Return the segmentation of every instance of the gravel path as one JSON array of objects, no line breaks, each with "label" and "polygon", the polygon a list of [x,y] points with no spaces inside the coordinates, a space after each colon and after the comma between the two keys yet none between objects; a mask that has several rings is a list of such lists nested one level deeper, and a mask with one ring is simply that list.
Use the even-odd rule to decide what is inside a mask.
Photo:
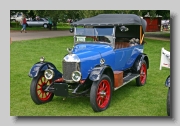
[{"label": "gravel path", "polygon": [[[73,36],[73,33],[71,33],[67,30],[63,30],[65,31],[27,31],[27,33],[22,33],[19,31],[10,31],[10,33],[11,41],[15,41],[28,40],[36,39],[47,38],[57,37],[64,36]],[[146,35],[145,33],[145,38],[155,39],[160,40],[166,41],[170,41],[170,38],[166,37],[162,37],[161,34],[155,33],[147,33]]]},{"label": "gravel path", "polygon": [[27,31],[27,33],[23,33],[25,32],[21,33],[20,31],[11,31],[10,34],[11,40],[14,41],[29,40],[35,39],[48,38],[63,36],[73,36],[73,33],[71,33],[68,31]]}]

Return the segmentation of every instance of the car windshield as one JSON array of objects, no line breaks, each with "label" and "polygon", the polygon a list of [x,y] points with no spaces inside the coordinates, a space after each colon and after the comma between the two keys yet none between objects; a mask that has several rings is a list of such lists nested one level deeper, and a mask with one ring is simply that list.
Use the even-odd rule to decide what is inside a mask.
[{"label": "car windshield", "polygon": [[76,28],[75,33],[75,43],[82,42],[99,42],[112,43],[113,41],[113,28]]}]

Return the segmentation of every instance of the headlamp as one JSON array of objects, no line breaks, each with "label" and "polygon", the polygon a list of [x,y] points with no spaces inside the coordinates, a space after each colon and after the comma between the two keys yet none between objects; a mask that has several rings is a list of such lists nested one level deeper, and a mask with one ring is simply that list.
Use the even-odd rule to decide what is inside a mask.
[{"label": "headlamp", "polygon": [[54,76],[54,71],[50,69],[46,69],[48,70],[45,70],[44,75],[47,80],[51,80]]},{"label": "headlamp", "polygon": [[74,71],[72,74],[72,80],[76,82],[80,81],[81,77],[81,72],[77,71]]}]

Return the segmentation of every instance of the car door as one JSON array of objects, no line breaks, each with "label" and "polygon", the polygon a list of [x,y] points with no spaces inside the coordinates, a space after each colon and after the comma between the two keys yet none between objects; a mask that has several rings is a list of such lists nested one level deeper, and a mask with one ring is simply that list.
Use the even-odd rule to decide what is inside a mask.
[{"label": "car door", "polygon": [[127,68],[127,66],[125,66],[128,60],[131,56],[132,52],[132,48],[120,48],[122,49],[117,49],[113,50],[115,51],[115,69],[118,70],[123,70]]},{"label": "car door", "polygon": [[143,53],[143,46],[141,45],[138,45],[134,46],[125,48],[115,49],[115,68],[118,70],[123,70],[128,68],[132,66],[135,60],[140,53]]},{"label": "car door", "polygon": [[45,22],[41,17],[40,20],[38,22],[38,26],[43,26],[43,25]]},{"label": "car door", "polygon": [[31,20],[33,21],[29,20],[31,21],[27,21],[28,26],[37,26],[35,25],[39,22],[35,19]]}]

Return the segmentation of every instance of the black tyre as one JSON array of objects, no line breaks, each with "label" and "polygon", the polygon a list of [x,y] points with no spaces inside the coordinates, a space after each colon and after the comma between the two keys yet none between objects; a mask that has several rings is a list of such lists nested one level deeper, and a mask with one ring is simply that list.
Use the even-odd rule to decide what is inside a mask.
[{"label": "black tyre", "polygon": [[33,78],[33,79],[30,86],[30,93],[31,97],[34,102],[34,103],[39,104],[45,103],[51,101],[54,95],[54,94],[50,92],[46,92],[44,91],[47,86],[53,81],[51,80],[47,80],[44,76],[43,72],[41,72],[37,77]]},{"label": "black tyre", "polygon": [[48,24],[43,24],[44,29],[45,28],[48,28]]},{"label": "black tyre", "polygon": [[95,112],[99,112],[107,109],[109,105],[111,100],[112,90],[112,83],[110,78],[106,75],[102,75],[101,79],[95,82],[94,81],[91,87],[90,94],[90,103],[92,108]]},{"label": "black tyre", "polygon": [[142,86],[145,85],[147,77],[147,65],[145,60],[142,60],[141,64],[140,71],[139,70],[140,75],[137,79],[136,77],[136,83],[138,86]]},{"label": "black tyre", "polygon": [[168,89],[167,100],[167,115],[170,116],[170,88]]}]

